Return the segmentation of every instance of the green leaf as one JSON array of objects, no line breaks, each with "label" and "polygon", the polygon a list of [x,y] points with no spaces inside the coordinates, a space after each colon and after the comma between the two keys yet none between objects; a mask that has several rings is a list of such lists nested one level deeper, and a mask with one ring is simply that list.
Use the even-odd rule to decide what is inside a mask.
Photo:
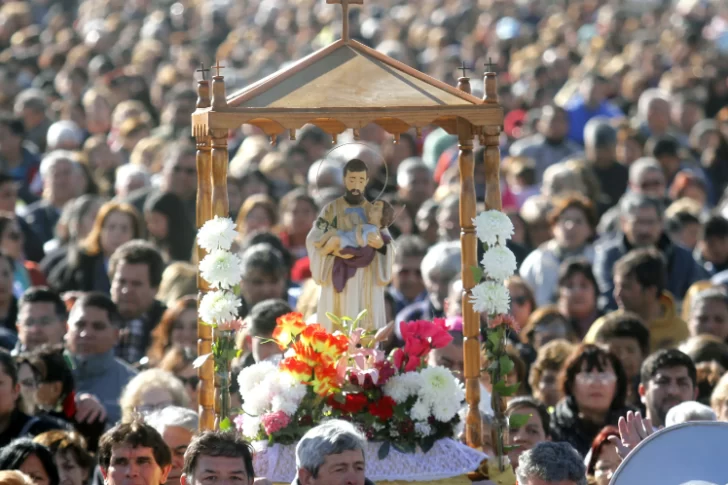
[{"label": "green leaf", "polygon": [[193,362],[193,368],[197,369],[201,367],[208,359],[212,354],[213,353],[207,353],[196,358]]},{"label": "green leaf", "polygon": [[533,414],[512,414],[508,417],[509,427],[512,429],[518,429],[525,425]]},{"label": "green leaf", "polygon": [[354,325],[358,325],[358,324],[363,317],[367,314],[367,309],[363,309],[357,316],[354,320]]},{"label": "green leaf", "polygon": [[386,441],[384,442],[383,442],[378,451],[378,458],[380,461],[386,459],[390,452],[390,448],[391,448],[390,442]]},{"label": "green leaf", "polygon": [[231,429],[232,425],[230,420],[229,417],[225,417],[220,423],[219,427],[221,431],[226,431],[230,429]]},{"label": "green leaf", "polygon": [[511,386],[506,385],[505,381],[498,381],[493,387],[493,391],[498,393],[501,396],[511,396],[520,389],[520,384],[517,383]]},{"label": "green leaf", "polygon": [[493,349],[496,349],[500,343],[501,339],[498,331],[496,330],[492,330],[488,332],[487,339],[489,343],[493,346]]},{"label": "green leaf", "polygon": [[508,452],[517,450],[522,447],[520,446],[522,445],[506,445],[503,447],[504,453],[508,453]]},{"label": "green leaf", "polygon": [[484,269],[478,266],[471,266],[471,271],[473,275],[475,282],[476,285],[480,283],[484,275]]},{"label": "green leaf", "polygon": [[326,316],[334,323],[341,325],[342,321],[340,318],[332,313],[328,312],[326,312]]},{"label": "green leaf", "polygon": [[506,375],[512,371],[514,367],[514,363],[513,362],[508,355],[504,355],[499,358],[499,362],[501,375]]}]

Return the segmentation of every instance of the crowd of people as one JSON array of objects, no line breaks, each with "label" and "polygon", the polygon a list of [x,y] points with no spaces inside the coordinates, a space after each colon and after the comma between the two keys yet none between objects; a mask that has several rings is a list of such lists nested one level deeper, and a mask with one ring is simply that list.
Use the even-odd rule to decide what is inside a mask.
[{"label": "crowd of people", "polygon": [[[605,485],[622,458],[612,443],[620,419],[637,410],[657,428],[690,419],[728,420],[728,4],[719,0],[611,0],[539,2],[535,0],[369,0],[351,11],[351,37],[454,86],[461,62],[476,69],[471,82],[474,95],[482,96],[481,66],[492,60],[505,117],[501,137],[503,207],[516,228],[510,248],[519,262],[518,273],[508,280],[512,313],[522,330],[511,336],[512,380],[522,384],[506,411],[532,414],[529,423],[510,434],[512,463],[517,467],[522,453],[548,439],[569,444],[583,459],[590,482]],[[106,479],[129,458],[115,458],[108,448],[126,442],[151,450],[154,460],[135,458],[142,469],[152,460],[170,485],[196,469],[184,456],[195,428],[196,390],[196,279],[195,240],[196,148],[190,133],[198,65],[222,61],[228,92],[247,85],[333,41],[341,29],[340,8],[314,0],[186,1],[19,0],[0,3],[0,344],[0,418],[1,470],[36,457],[45,474],[22,469],[38,485],[80,485],[93,479],[97,462]],[[234,369],[275,357],[279,349],[269,341],[277,317],[296,309],[308,317],[315,314],[319,288],[312,282],[305,240],[323,205],[343,194],[343,165],[354,157],[366,162],[369,172],[368,199],[383,198],[393,206],[395,218],[389,230],[396,248],[393,278],[385,299],[389,322],[446,317],[454,343],[431,354],[429,361],[462,374],[462,296],[457,138],[437,128],[402,134],[398,144],[375,124],[360,130],[361,143],[332,149],[332,138],[315,125],[302,128],[295,141],[270,139],[250,125],[230,132],[229,205],[240,235],[242,316],[247,324],[237,343],[244,354]],[[482,203],[485,194],[484,147],[476,147],[476,191]],[[172,452],[136,420],[146,414]],[[302,485],[317,483],[317,464],[299,475]],[[5,475],[0,481],[20,485],[27,478]],[[484,397],[481,410],[487,427],[491,412]],[[491,388],[484,372],[483,395]]]}]

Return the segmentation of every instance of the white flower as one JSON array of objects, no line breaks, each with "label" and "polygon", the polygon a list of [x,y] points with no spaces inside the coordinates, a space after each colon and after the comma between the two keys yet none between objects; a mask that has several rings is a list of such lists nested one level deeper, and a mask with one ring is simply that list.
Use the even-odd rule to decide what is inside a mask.
[{"label": "white flower", "polygon": [[482,242],[486,243],[489,247],[495,245],[498,241],[503,245],[513,236],[514,230],[513,224],[508,216],[500,211],[494,210],[491,210],[479,213],[477,217],[472,220],[475,226],[477,236]]},{"label": "white flower", "polygon": [[201,275],[210,284],[212,288],[225,289],[229,289],[239,284],[241,279],[241,273],[240,268],[242,263],[240,257],[226,250],[214,250],[206,256],[199,264]]},{"label": "white flower", "polygon": [[453,419],[460,409],[460,404],[451,399],[445,399],[433,402],[432,411],[433,416],[440,422],[446,423]]},{"label": "white flower", "polygon": [[420,372],[422,379],[422,384],[419,390],[419,394],[420,398],[434,407],[437,403],[450,402],[459,397],[462,392],[457,380],[450,370],[444,367],[438,366],[434,367],[427,367]]},{"label": "white flower", "polygon": [[256,437],[260,432],[261,424],[261,420],[259,417],[244,415],[243,419],[242,428],[242,432],[243,436],[252,439]]},{"label": "white flower", "polygon": [[474,310],[478,312],[490,315],[499,314],[507,314],[510,306],[510,296],[508,291],[503,282],[485,281],[475,286],[471,291],[471,295],[470,300],[473,305]]},{"label": "white flower", "polygon": [[404,403],[413,393],[407,377],[406,377],[410,373],[392,376],[384,386],[384,394],[390,397],[398,404]]},{"label": "white flower", "polygon": [[217,290],[206,293],[199,304],[199,313],[202,320],[209,325],[217,325],[221,323],[236,319],[238,312],[238,308],[241,303],[240,299],[230,292]]},{"label": "white flower", "polygon": [[510,249],[504,246],[496,245],[488,249],[483,256],[481,263],[485,272],[491,279],[501,281],[507,279],[515,273],[517,265],[515,256]]},{"label": "white flower", "polygon": [[424,422],[415,422],[415,432],[418,437],[423,437],[430,436],[433,432],[432,428],[428,423]]},{"label": "white flower", "polygon": [[238,376],[238,381],[241,398],[245,401],[267,377],[272,372],[276,372],[277,368],[271,362],[263,361],[242,369]]},{"label": "white flower", "polygon": [[428,419],[431,413],[431,406],[426,402],[420,398],[414,404],[410,411],[410,418],[416,421],[424,421]]},{"label": "white flower", "polygon": [[[305,385],[297,382],[288,374],[276,372],[273,376],[270,382],[269,394],[271,398],[270,403],[272,412],[282,411],[290,416],[294,415],[298,409],[302,400],[305,397],[307,389]],[[263,381],[262,386],[264,391],[268,381]]]},{"label": "white flower", "polygon": [[209,252],[218,249],[226,251],[230,249],[238,234],[235,228],[234,222],[229,218],[223,218],[216,215],[213,219],[209,220],[199,229],[197,237],[199,246]]},{"label": "white flower", "polygon": [[292,400],[287,399],[287,397],[283,395],[277,395],[272,398],[271,403],[271,412],[283,411],[287,416],[293,416],[297,411],[300,404]]}]

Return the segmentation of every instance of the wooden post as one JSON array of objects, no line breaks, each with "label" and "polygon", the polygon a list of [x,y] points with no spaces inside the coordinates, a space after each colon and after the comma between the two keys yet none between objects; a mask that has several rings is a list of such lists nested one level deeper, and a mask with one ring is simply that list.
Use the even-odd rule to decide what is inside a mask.
[{"label": "wooden post", "polygon": [[479,449],[482,445],[482,423],[479,409],[480,393],[480,374],[481,368],[479,335],[480,331],[480,319],[469,299],[471,289],[475,286],[474,275],[471,268],[478,265],[477,256],[477,238],[472,220],[476,215],[476,197],[474,177],[473,135],[473,126],[463,119],[458,119],[460,187],[460,202],[459,209],[461,236],[463,297],[462,295],[464,369],[466,400],[468,408],[465,426],[467,445]]},{"label": "wooden post", "polygon": [[[212,130],[212,183],[211,202],[212,216],[229,217],[229,203],[227,189],[228,157],[228,148],[227,144],[228,130]],[[217,378],[218,374],[214,372],[214,394],[213,398],[214,404],[214,427],[217,428],[220,423],[221,408],[219,408],[221,401],[219,398],[221,391],[221,384]]]},{"label": "wooden post", "polygon": [[[209,136],[196,136],[197,150],[196,161],[198,177],[197,184],[196,223],[198,230],[207,221],[212,218],[212,169],[211,140]],[[200,381],[198,387],[199,427],[201,431],[213,429],[214,424],[213,393],[213,361],[210,357],[198,370]],[[210,326],[206,325],[198,318],[198,355],[206,355],[211,353],[212,334]],[[207,282],[202,278],[198,269],[197,277],[198,289],[198,305],[204,295],[209,289]],[[197,253],[198,261],[202,260],[207,252],[197,245]]]}]

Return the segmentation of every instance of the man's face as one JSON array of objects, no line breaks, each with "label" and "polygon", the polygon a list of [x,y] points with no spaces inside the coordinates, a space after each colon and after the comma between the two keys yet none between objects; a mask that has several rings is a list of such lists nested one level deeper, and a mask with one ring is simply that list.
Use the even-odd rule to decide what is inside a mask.
[{"label": "man's face", "polygon": [[252,307],[257,303],[264,300],[282,297],[284,293],[286,282],[284,277],[274,274],[270,274],[260,269],[251,269],[247,275],[241,279],[241,293],[246,303]]},{"label": "man's face", "polygon": [[661,217],[653,207],[645,207],[636,210],[635,214],[626,214],[622,216],[621,223],[623,232],[631,245],[635,248],[642,248],[656,245],[662,235],[663,229],[663,225]]},{"label": "man's face", "polygon": [[193,434],[186,429],[178,426],[168,426],[164,431],[162,436],[164,441],[171,450],[172,458],[172,462],[171,469],[168,475],[166,485],[179,485],[184,463],[184,455],[191,441]]},{"label": "man's face", "polygon": [[705,334],[712,335],[724,342],[728,337],[728,307],[723,301],[715,299],[710,299],[702,301],[695,306],[690,315],[689,326],[692,336]]},{"label": "man's face", "polygon": [[147,264],[141,263],[135,263],[133,264],[122,261],[118,265],[112,279],[111,286],[111,292],[112,300],[117,304],[120,314],[126,319],[137,318],[149,310],[153,303],[157,293],[158,288],[151,286],[149,278],[149,268]]},{"label": "man's face", "polygon": [[14,134],[8,126],[4,124],[0,124],[0,155],[13,155],[20,149],[22,142],[22,138]]},{"label": "man's face", "polygon": [[18,184],[15,182],[6,182],[0,186],[0,210],[13,213],[15,212],[15,207],[17,202],[18,194]]},{"label": "man's face", "polygon": [[419,206],[433,195],[434,191],[434,182],[428,170],[422,169],[418,169],[411,174],[410,185],[399,187],[399,192],[404,201]]},{"label": "man's face", "polygon": [[362,450],[350,450],[341,453],[326,456],[323,465],[319,468],[317,476],[313,477],[311,473],[304,469],[298,469],[298,476],[300,485],[364,485],[365,481],[365,464]]},{"label": "man's face", "polygon": [[644,356],[640,347],[639,343],[636,339],[627,337],[613,337],[605,344],[609,351],[616,355],[622,364],[628,378],[632,379],[638,376]]},{"label": "man's face", "polygon": [[562,140],[566,137],[569,128],[567,114],[561,110],[556,110],[550,107],[548,107],[543,109],[543,114],[538,124],[539,129],[543,135],[551,140],[558,141]]},{"label": "man's face", "polygon": [[183,475],[181,485],[250,485],[253,481],[249,476],[242,458],[228,457],[216,457],[203,455],[198,458],[196,466],[192,476]]},{"label": "man's face", "polygon": [[641,314],[645,307],[648,299],[646,292],[633,275],[623,275],[615,274],[614,279],[614,296],[618,306],[624,310]]},{"label": "man's face", "polygon": [[666,187],[666,183],[663,171],[649,170],[643,173],[636,184],[631,184],[630,187],[634,192],[658,199],[662,199],[665,195]]},{"label": "man's face", "polygon": [[101,469],[106,485],[160,485],[166,482],[171,466],[160,467],[156,462],[152,448],[146,447],[133,447],[127,444],[121,444],[113,447],[108,470]]},{"label": "man's face", "polygon": [[647,410],[647,416],[654,426],[663,426],[668,412],[672,407],[683,402],[693,400],[697,397],[697,390],[689,376],[687,368],[683,366],[659,369],[653,378],[649,380],[646,384],[642,383],[639,387],[639,392],[641,399]]},{"label": "man's face", "polygon": [[367,172],[363,171],[359,172],[352,172],[350,171],[345,174],[344,180],[347,198],[356,199],[362,199],[364,196],[364,192],[368,183],[368,179]]},{"label": "man's face", "polygon": [[72,353],[83,356],[103,354],[113,349],[117,342],[119,331],[111,322],[107,311],[100,308],[89,306],[84,307],[76,306],[72,310],[69,316],[68,329],[66,336],[66,342]]},{"label": "man's face", "polygon": [[463,346],[451,343],[443,348],[431,350],[428,356],[428,367],[440,366],[451,370],[456,377],[461,380],[463,379],[464,365],[464,357]]},{"label": "man's face", "polygon": [[167,184],[166,190],[167,190],[177,195],[184,200],[188,200],[194,197],[196,193],[197,181],[197,173],[195,156],[191,154],[186,154],[181,156],[176,160],[168,162],[167,166],[165,166],[165,172]]},{"label": "man's face", "polygon": [[702,253],[705,260],[717,265],[723,265],[728,259],[728,237],[712,236],[707,238],[701,243]]},{"label": "man's face", "polygon": [[412,301],[425,290],[425,288],[420,267],[422,259],[421,257],[403,257],[400,261],[396,261],[393,267],[393,274],[392,283],[394,287],[402,293],[407,300]]},{"label": "man's face", "polygon": [[53,195],[54,199],[61,202],[65,202],[77,196],[78,194],[79,177],[74,177],[76,169],[71,161],[67,160],[59,160],[49,169],[49,178],[45,183]]},{"label": "man's face", "polygon": [[66,322],[62,321],[56,313],[54,304],[49,302],[30,302],[22,305],[18,314],[17,326],[19,339],[23,345],[28,350],[32,350],[45,344],[49,344],[53,345],[62,343],[66,330]]}]

